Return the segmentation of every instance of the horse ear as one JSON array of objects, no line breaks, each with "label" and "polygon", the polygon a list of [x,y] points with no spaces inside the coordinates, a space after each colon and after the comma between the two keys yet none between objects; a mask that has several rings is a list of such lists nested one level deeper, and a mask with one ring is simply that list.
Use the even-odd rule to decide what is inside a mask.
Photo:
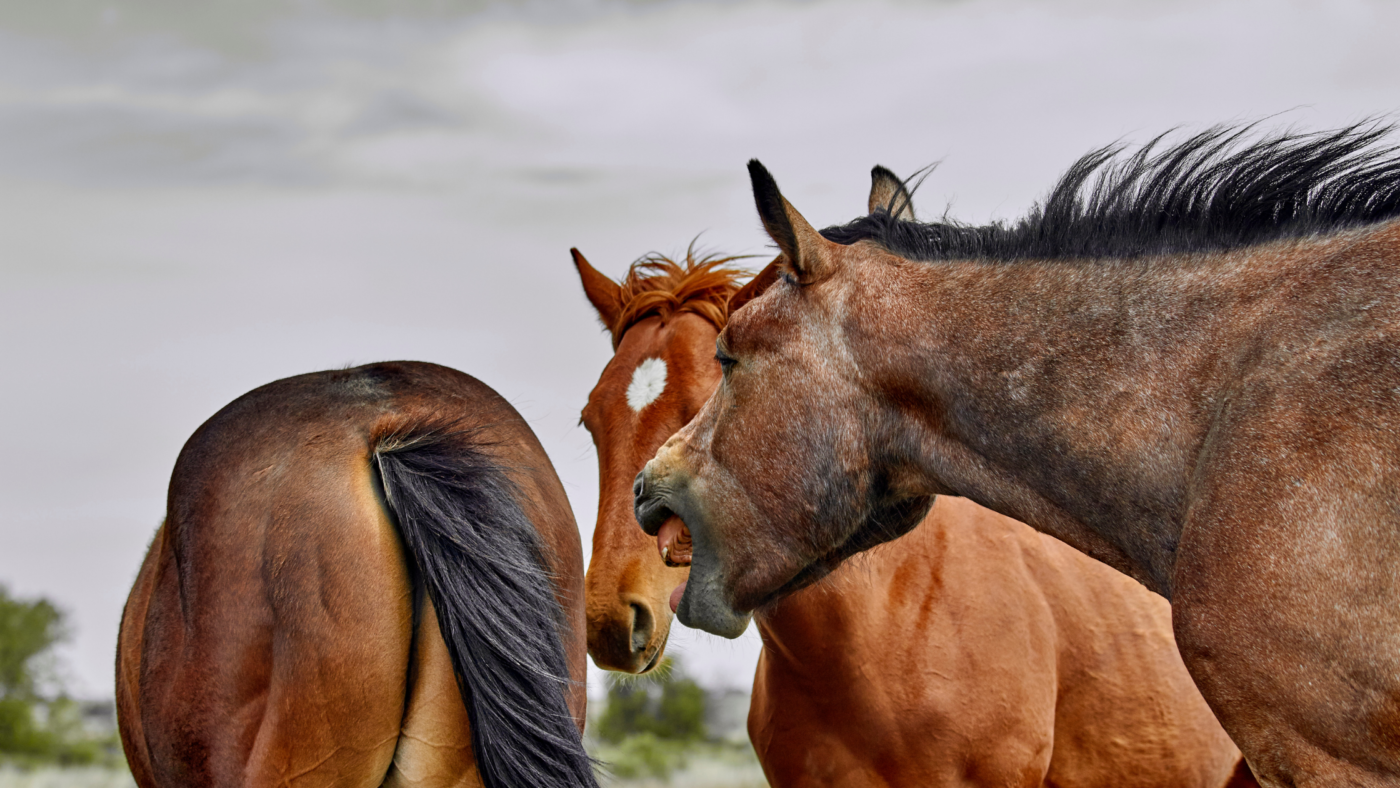
[{"label": "horse ear", "polygon": [[800,283],[807,284],[825,279],[834,272],[835,256],[831,247],[836,245],[821,236],[782,196],[774,179],[757,159],[750,161],[748,167],[751,178],[756,206],[765,230],[776,243],[783,255],[784,268]]},{"label": "horse ear", "polygon": [[890,213],[893,218],[903,221],[915,221],[912,203],[912,196],[903,183],[893,172],[877,164],[871,171],[872,185],[868,203],[868,212],[872,214],[878,209],[883,209]]},{"label": "horse ear", "polygon": [[614,329],[622,312],[621,297],[621,287],[606,276],[592,267],[576,247],[570,250],[587,298],[597,311],[599,316],[605,327],[610,331]]},{"label": "horse ear", "polygon": [[781,277],[780,260],[775,259],[741,288],[728,300],[728,311],[730,315],[749,301],[760,295]]}]

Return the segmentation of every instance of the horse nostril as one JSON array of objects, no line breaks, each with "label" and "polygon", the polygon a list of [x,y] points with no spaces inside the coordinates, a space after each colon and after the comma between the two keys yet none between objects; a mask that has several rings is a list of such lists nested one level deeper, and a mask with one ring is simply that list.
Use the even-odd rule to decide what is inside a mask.
[{"label": "horse nostril", "polygon": [[645,469],[644,471],[638,473],[634,480],[633,490],[634,498],[642,496],[645,491],[645,484],[644,477]]},{"label": "horse nostril", "polygon": [[634,654],[639,654],[645,649],[651,638],[654,624],[650,609],[634,602],[631,606],[633,617],[631,640],[631,646]]}]

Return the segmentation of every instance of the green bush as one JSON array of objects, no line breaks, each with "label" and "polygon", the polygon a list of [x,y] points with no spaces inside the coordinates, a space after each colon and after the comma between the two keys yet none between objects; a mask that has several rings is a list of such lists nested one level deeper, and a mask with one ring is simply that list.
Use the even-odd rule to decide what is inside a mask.
[{"label": "green bush", "polygon": [[78,707],[59,690],[49,668],[52,647],[66,636],[62,613],[46,599],[28,600],[12,598],[5,586],[0,586],[0,760],[23,764],[56,763],[71,765],[93,763],[110,747],[110,743],[93,740],[84,733]]},{"label": "green bush", "polygon": [[606,706],[596,725],[596,733],[602,741],[615,744],[643,735],[666,741],[695,741],[704,739],[705,692],[696,682],[685,676],[671,660],[667,659],[654,672],[638,677],[615,674],[609,674]]},{"label": "green bush", "polygon": [[666,779],[674,769],[683,768],[685,764],[685,754],[682,746],[677,743],[664,740],[650,733],[639,733],[626,738],[613,750],[608,753],[607,768],[614,776],[625,779],[633,779],[649,777]]},{"label": "green bush", "polygon": [[25,600],[12,598],[4,586],[0,584],[0,699],[32,700],[39,695],[42,679],[46,678],[43,661],[50,649],[66,636],[60,611],[47,600]]},{"label": "green bush", "polygon": [[670,680],[663,684],[653,729],[659,738],[680,741],[702,740],[706,734],[704,721],[706,704],[705,691],[693,680],[683,677]]}]

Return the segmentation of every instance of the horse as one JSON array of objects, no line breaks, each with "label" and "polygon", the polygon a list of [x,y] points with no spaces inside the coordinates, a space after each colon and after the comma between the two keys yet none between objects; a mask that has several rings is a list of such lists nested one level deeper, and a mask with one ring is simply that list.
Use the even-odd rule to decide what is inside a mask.
[{"label": "horse", "polygon": [[[961,498],[944,496],[917,529],[755,616],[763,645],[754,681],[748,733],[771,786],[979,785],[1190,786],[1252,785],[1237,752],[1192,684],[1173,644],[1168,603],[1127,578],[1049,537]],[[632,673],[649,671],[663,655],[670,626],[673,590],[685,583],[688,541],[679,522],[660,548],[640,531],[632,513],[631,480],[657,448],[699,410],[721,379],[712,347],[729,314],[772,280],[760,278],[739,289],[742,272],[725,266],[735,258],[641,258],[619,284],[600,273],[575,249],[572,255],[586,295],[613,339],[614,354],[590,394],[581,419],[594,438],[600,469],[600,503],[586,585],[589,650],[598,666]]]},{"label": "horse", "polygon": [[207,786],[597,786],[580,738],[585,712],[581,542],[564,490],[536,437],[511,405],[480,381],[455,370],[427,363],[395,362],[295,376],[257,388],[223,408],[196,431],[179,454],[170,482],[167,516],[154,537],[123,612],[117,654],[117,707],[122,745],[140,788]]},{"label": "horse", "polygon": [[694,561],[677,613],[685,624],[733,637],[752,612],[816,580],[849,556],[914,528],[937,494],[957,494],[1030,524],[1133,577],[1171,601],[1176,643],[1192,677],[1263,785],[1400,785],[1400,295],[1400,159],[1384,125],[1372,122],[1326,132],[1261,134],[1246,127],[1216,127],[1175,142],[1160,139],[1125,157],[1118,147],[1097,150],[1072,165],[1043,203],[1013,225],[916,224],[885,210],[818,232],[785,200],[771,175],[755,160],[750,171],[758,213],[780,252],[780,280],[734,315],[716,341],[723,382],[694,419],[663,446],[635,481],[637,520],[652,534],[678,514],[694,539]]}]

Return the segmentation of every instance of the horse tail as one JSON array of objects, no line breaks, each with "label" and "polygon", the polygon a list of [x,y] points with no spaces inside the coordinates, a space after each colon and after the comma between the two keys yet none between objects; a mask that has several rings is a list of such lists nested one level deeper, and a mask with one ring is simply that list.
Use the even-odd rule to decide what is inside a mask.
[{"label": "horse tail", "polygon": [[564,698],[569,676],[560,630],[565,624],[538,531],[520,505],[518,488],[470,431],[426,430],[376,440],[374,455],[387,506],[394,517],[418,577],[433,602],[470,722],[472,746],[486,788],[529,786],[559,788],[597,785],[581,736]]}]

